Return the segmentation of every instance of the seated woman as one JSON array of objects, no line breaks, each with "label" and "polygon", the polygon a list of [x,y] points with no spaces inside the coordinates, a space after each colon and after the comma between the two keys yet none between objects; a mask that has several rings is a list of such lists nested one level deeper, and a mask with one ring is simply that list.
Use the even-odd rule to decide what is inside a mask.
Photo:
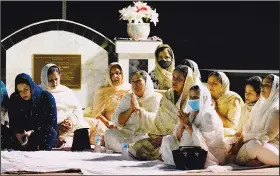
[{"label": "seated woman", "polygon": [[279,165],[279,77],[275,75],[271,74],[263,79],[261,91],[261,97],[252,109],[251,113],[249,115],[249,119],[243,129],[242,133],[241,138],[244,144],[240,149],[237,155],[236,159],[236,163],[240,165],[251,166],[257,166],[263,163],[263,164],[276,166]]},{"label": "seated woman", "polygon": [[56,145],[57,141],[58,134],[57,119],[57,112],[55,100],[53,96],[48,92],[42,90],[32,79],[28,74],[22,73],[17,75],[15,81],[15,91],[10,97],[10,101],[8,111],[9,115],[10,127],[16,136],[19,145],[18,149],[30,151],[41,150],[50,150]]},{"label": "seated woman", "polygon": [[64,147],[70,147],[72,146],[74,131],[80,128],[87,128],[90,126],[83,119],[83,113],[82,108],[80,104],[74,94],[72,90],[65,86],[60,84],[61,71],[57,65],[53,64],[47,64],[42,68],[41,75],[41,84],[39,85],[43,90],[47,91],[52,94],[55,99],[57,110],[57,121],[59,132],[59,139],[57,147],[61,147],[62,143],[64,143]]},{"label": "seated woman", "polygon": [[4,83],[1,80],[1,150],[8,149],[12,149],[17,143],[17,141],[13,133],[9,127],[8,109],[9,97]]},{"label": "seated woman", "polygon": [[9,98],[8,95],[7,90],[4,83],[1,80],[1,125],[8,127],[9,127],[8,109]]},{"label": "seated woman", "polygon": [[158,46],[155,52],[155,68],[152,72],[151,70],[150,74],[149,74],[153,82],[154,86],[155,89],[162,90],[167,90],[172,87],[172,73],[175,67],[175,59],[173,51],[169,45],[165,44],[162,44]]},{"label": "seated woman", "polygon": [[242,106],[242,111],[240,119],[237,127],[237,131],[235,134],[235,136],[239,137],[241,135],[243,126],[245,125],[248,120],[249,116],[249,114],[254,106],[258,100],[260,96],[261,88],[262,78],[258,76],[253,76],[247,80],[245,87],[245,103],[243,107]]},{"label": "seated woman", "polygon": [[[184,59],[181,63],[181,65],[185,65],[191,68],[194,73],[194,74],[196,78],[195,84],[198,84],[200,86],[201,84],[203,89],[207,89],[207,90],[209,94],[209,91],[207,87],[207,84],[202,82],[201,81],[201,76],[197,63],[192,60],[188,59]],[[185,112],[188,113],[188,111]]]},{"label": "seated woman", "polygon": [[221,119],[222,120],[225,132],[225,136],[230,136],[234,135],[241,115],[241,110],[244,104],[243,100],[242,99],[238,94],[234,92],[229,90],[230,84],[228,77],[222,72],[213,72],[208,76],[208,80],[207,85],[212,97],[213,105],[218,114]]},{"label": "seated woman", "polygon": [[113,62],[108,67],[106,74],[105,80],[105,84],[98,89],[95,94],[93,104],[89,107],[84,110],[84,115],[91,118],[85,118],[89,123],[91,127],[91,131],[90,138],[91,144],[95,144],[94,143],[95,136],[99,136],[104,137],[105,131],[109,128],[115,128],[111,121],[112,121],[112,117],[117,106],[121,100],[124,95],[128,93],[131,89],[131,84],[124,82],[123,73],[123,67],[119,63]]},{"label": "seated woman", "polygon": [[173,72],[172,84],[172,88],[166,91],[160,103],[160,107],[154,119],[150,119],[149,123],[144,123],[143,128],[149,133],[149,138],[143,139],[138,141],[133,145],[129,149],[130,154],[136,158],[140,160],[156,160],[161,159],[161,155],[159,151],[163,136],[169,135],[173,132],[176,125],[178,121],[178,110],[185,106],[185,101],[188,95],[189,89],[195,82],[196,78],[191,69],[188,66],[178,65]]},{"label": "seated woman", "polygon": [[223,125],[221,120],[214,109],[211,106],[211,96],[208,90],[204,88],[200,85],[195,85],[190,88],[189,93],[189,97],[187,106],[191,107],[191,112],[187,114],[181,110],[179,110],[179,123],[175,126],[174,134],[163,137],[161,146],[160,151],[165,164],[175,165],[173,158],[172,151],[177,149],[181,146],[199,146],[208,152],[207,159],[205,164],[205,168],[211,165],[216,165],[223,164],[224,162],[227,150],[226,145],[224,142],[224,134]]},{"label": "seated woman", "polygon": [[113,116],[113,122],[115,126],[120,127],[120,129],[108,129],[105,133],[105,143],[106,149],[110,149],[116,152],[121,152],[121,144],[125,142],[126,143],[130,144],[147,137],[147,133],[142,127],[142,123],[148,123],[150,119],[154,118],[158,109],[162,95],[159,93],[154,92],[153,84],[149,75],[144,71],[140,70],[132,74],[131,80],[133,93],[126,94],[118,105]]}]

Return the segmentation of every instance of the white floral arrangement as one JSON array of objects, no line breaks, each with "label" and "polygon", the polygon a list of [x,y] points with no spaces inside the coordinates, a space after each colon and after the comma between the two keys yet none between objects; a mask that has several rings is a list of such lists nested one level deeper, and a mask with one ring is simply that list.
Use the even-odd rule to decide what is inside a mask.
[{"label": "white floral arrangement", "polygon": [[134,4],[134,6],[129,5],[128,7],[124,8],[121,10],[119,10],[120,16],[120,20],[126,20],[130,23],[144,23],[153,22],[155,26],[158,21],[158,17],[159,15],[156,11],[156,9],[153,10],[152,8],[145,3],[140,1],[136,1],[138,2],[133,2]]}]

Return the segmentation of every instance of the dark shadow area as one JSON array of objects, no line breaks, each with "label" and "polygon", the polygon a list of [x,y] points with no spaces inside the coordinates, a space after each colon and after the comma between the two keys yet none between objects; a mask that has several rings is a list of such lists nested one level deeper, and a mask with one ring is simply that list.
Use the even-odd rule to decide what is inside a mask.
[{"label": "dark shadow area", "polygon": [[[144,163],[142,163],[138,165],[132,166],[120,166],[123,167],[153,167],[159,164],[159,161],[147,161]],[[163,162],[162,163],[163,165]]]},{"label": "dark shadow area", "polygon": [[122,156],[103,156],[99,158],[87,159],[83,161],[118,161],[122,160]]},{"label": "dark shadow area", "polygon": [[[163,163],[159,163],[159,161],[148,161],[144,163],[143,163],[133,166],[122,166],[120,167],[126,168],[133,167],[138,168],[140,167],[144,168],[153,167],[157,166],[157,170],[170,171],[182,171],[175,168],[177,167],[171,165],[167,165],[162,162]],[[161,165],[158,165],[159,164]]]},{"label": "dark shadow area", "polygon": [[[173,48],[176,60],[176,65],[184,59],[188,58],[197,62],[200,69],[229,69],[244,70],[248,69],[257,70],[275,70],[279,69],[279,2],[275,1],[230,1],[218,1],[214,2],[200,1],[147,1],[147,4],[156,9],[159,14],[159,21],[157,25],[151,25],[151,29],[150,36],[157,36],[161,38]],[[90,27],[101,33],[113,41],[114,37],[128,37],[127,32],[127,21],[119,20],[119,10],[132,4],[132,1],[67,1],[67,14],[66,19],[80,23]],[[28,2],[12,1],[3,1],[1,4],[1,38],[3,39],[17,30],[27,25],[44,20],[62,18],[62,1],[32,1]],[[104,42],[97,37],[94,37],[82,28],[77,28],[75,32],[97,42]],[[74,30],[71,26],[55,23],[48,27],[52,29]],[[33,28],[31,32],[37,33],[45,29],[37,29]],[[6,45],[10,45],[11,41],[7,41]],[[17,37],[12,42],[18,42]],[[26,31],[27,35],[30,31]]]}]

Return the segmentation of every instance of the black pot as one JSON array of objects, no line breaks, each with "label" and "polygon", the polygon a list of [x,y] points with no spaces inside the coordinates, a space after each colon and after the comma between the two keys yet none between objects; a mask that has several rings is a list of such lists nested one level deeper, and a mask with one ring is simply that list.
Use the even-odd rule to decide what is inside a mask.
[{"label": "black pot", "polygon": [[75,130],[74,134],[73,141],[71,149],[73,151],[81,151],[91,149],[90,140],[89,138],[89,134],[88,129],[90,128],[83,128]]}]

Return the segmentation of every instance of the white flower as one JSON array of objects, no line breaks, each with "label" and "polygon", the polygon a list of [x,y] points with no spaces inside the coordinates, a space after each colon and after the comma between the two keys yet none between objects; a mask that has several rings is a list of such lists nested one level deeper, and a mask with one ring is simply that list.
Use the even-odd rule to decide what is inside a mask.
[{"label": "white flower", "polygon": [[156,27],[156,23],[159,22],[158,18],[159,14],[157,13],[156,12],[156,8],[152,13],[150,18],[151,20],[150,21],[154,23],[154,24]]},{"label": "white flower", "polygon": [[139,2],[133,2],[134,4],[134,6],[129,5],[127,8],[123,8],[122,10],[119,10],[120,16],[120,20],[126,20],[130,23],[141,23],[152,22],[156,25],[157,21],[158,23],[158,18],[159,14],[149,6],[146,3],[138,1]]},{"label": "white flower", "polygon": [[137,7],[139,9],[144,8],[142,7],[147,8],[150,6],[146,5],[148,4],[140,1],[136,2],[133,2],[135,7]]}]

